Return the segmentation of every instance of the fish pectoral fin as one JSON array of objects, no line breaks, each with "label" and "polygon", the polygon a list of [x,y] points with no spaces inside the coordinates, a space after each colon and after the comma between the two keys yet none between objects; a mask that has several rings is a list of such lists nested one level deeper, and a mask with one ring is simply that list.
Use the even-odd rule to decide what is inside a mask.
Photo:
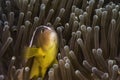
[{"label": "fish pectoral fin", "polygon": [[44,79],[47,69],[48,68],[42,68],[41,71],[41,75],[42,79]]},{"label": "fish pectoral fin", "polygon": [[33,77],[38,77],[40,73],[39,70],[40,72],[39,68],[39,64],[35,59],[31,68],[30,75],[30,79],[35,78]]},{"label": "fish pectoral fin", "polygon": [[33,57],[38,55],[39,51],[39,48],[29,47],[25,49],[25,56],[24,54],[25,59],[29,59]]}]

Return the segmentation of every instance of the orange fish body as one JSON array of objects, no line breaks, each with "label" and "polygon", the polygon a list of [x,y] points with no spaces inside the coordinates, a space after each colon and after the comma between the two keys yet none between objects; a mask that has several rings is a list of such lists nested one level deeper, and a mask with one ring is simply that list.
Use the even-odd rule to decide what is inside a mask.
[{"label": "orange fish body", "polygon": [[33,34],[30,44],[30,45],[27,49],[26,47],[25,56],[25,60],[26,58],[29,62],[29,59],[33,58],[33,62],[31,67],[30,78],[31,79],[35,77],[41,77],[43,79],[45,75],[47,70],[50,66],[56,62],[57,62],[56,58],[58,50],[58,39],[57,34],[52,28],[45,26],[40,26],[38,27],[37,27]]}]

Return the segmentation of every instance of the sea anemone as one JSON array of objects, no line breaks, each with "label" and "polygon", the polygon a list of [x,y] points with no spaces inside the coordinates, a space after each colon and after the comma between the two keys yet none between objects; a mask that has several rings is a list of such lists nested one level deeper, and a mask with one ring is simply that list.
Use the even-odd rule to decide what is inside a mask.
[{"label": "sea anemone", "polygon": [[[118,0],[0,0],[0,80],[29,80],[30,67],[25,66],[24,57],[23,59],[24,52],[24,48],[29,45],[30,40],[35,29],[37,27],[41,25],[52,27],[55,29],[58,35],[59,39],[59,50],[57,58],[59,64],[55,64],[49,68],[46,75],[45,80],[120,80],[120,24],[120,1]],[[38,80],[42,79],[38,78]]]}]

